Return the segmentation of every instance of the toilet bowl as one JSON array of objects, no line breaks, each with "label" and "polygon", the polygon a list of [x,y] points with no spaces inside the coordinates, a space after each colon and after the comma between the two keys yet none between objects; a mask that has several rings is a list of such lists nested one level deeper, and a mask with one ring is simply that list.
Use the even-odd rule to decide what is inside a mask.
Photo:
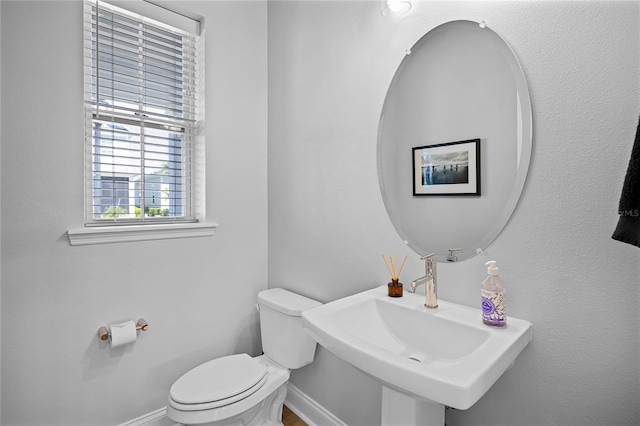
[{"label": "toilet bowl", "polygon": [[167,415],[171,420],[187,425],[213,425],[217,426],[238,425],[281,425],[282,407],[287,391],[287,384],[291,369],[297,369],[312,362],[315,354],[316,342],[308,336],[301,327],[300,316],[302,311],[321,305],[321,303],[282,289],[276,288],[259,292],[258,297],[262,343],[264,355],[253,358],[246,354],[235,354],[211,360],[192,369],[177,380],[171,387],[168,398]]}]

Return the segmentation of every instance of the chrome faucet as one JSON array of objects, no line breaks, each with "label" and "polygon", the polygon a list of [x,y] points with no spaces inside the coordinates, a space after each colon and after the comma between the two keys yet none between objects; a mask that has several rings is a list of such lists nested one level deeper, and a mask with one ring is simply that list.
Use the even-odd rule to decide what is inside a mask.
[{"label": "chrome faucet", "polygon": [[438,308],[437,297],[437,263],[433,257],[435,253],[420,257],[425,261],[425,275],[413,281],[410,285],[408,291],[410,293],[415,293],[417,287],[424,284],[425,286],[426,301],[425,306],[428,308]]}]

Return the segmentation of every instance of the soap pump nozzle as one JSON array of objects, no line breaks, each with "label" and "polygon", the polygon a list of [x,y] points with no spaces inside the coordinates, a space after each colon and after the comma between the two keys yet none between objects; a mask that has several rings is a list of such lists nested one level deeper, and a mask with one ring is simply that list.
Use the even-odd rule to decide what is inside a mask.
[{"label": "soap pump nozzle", "polygon": [[489,261],[484,264],[487,266],[487,273],[490,275],[498,275],[499,271],[499,269],[496,265],[497,262],[495,261]]}]

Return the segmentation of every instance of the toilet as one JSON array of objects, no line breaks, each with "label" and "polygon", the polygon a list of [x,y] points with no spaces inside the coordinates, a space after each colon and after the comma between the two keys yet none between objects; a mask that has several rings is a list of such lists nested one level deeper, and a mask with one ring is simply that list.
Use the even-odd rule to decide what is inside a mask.
[{"label": "toilet", "polygon": [[253,425],[281,425],[282,407],[286,396],[290,370],[300,368],[312,362],[315,354],[316,343],[302,328],[300,316],[302,311],[322,305],[321,303],[280,288],[273,288],[259,292],[258,299],[263,355],[253,358],[246,354],[236,354],[214,359],[196,367],[183,375],[171,386],[168,399],[167,415],[171,420],[186,425],[244,426]]}]

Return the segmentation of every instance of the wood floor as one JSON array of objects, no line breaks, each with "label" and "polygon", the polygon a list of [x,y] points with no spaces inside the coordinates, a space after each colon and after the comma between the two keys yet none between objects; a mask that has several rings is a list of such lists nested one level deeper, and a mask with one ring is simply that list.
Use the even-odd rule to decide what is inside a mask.
[{"label": "wood floor", "polygon": [[283,416],[282,421],[284,426],[309,426],[303,421],[285,405],[283,408]]}]

